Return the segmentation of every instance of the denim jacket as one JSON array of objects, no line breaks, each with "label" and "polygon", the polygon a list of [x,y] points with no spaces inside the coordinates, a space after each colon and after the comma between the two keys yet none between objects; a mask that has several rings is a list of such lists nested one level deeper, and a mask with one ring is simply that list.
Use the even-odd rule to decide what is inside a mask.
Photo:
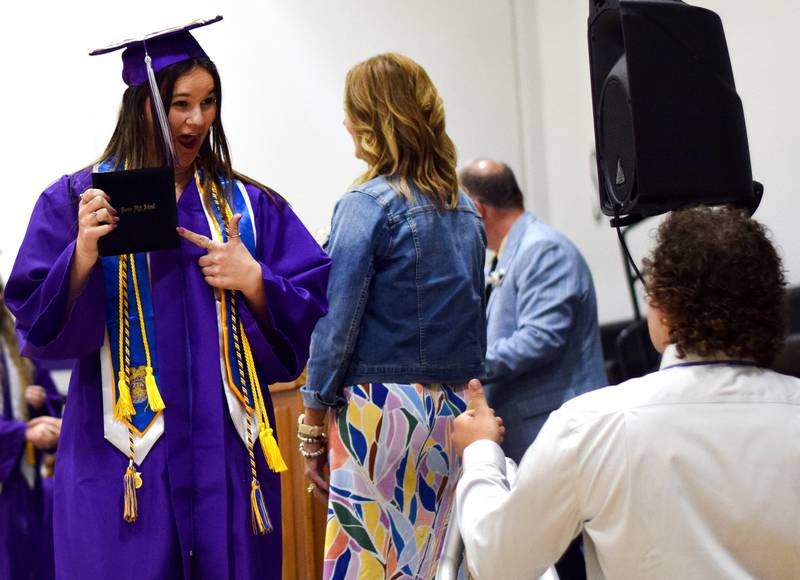
[{"label": "denim jacket", "polygon": [[328,290],[329,312],[318,324],[312,336],[307,385],[302,389],[306,407],[338,406],[343,404],[342,391],[344,386],[366,382],[429,383],[460,383],[482,375],[486,345],[484,283],[483,271],[486,240],[482,222],[472,202],[460,191],[456,208],[440,210],[417,191],[412,204],[395,191],[385,177],[378,177],[356,187],[341,198],[335,207],[327,249],[332,261]]}]

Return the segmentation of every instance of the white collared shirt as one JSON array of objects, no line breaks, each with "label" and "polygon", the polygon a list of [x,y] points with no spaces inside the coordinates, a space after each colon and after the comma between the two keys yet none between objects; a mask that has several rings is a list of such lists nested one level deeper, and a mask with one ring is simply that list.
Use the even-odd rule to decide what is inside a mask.
[{"label": "white collared shirt", "polygon": [[691,356],[678,360],[674,347],[668,347],[658,372],[586,394],[572,400],[553,413],[522,460],[516,482],[511,490],[505,477],[505,461],[500,447],[487,439],[473,443],[464,451],[462,476],[457,493],[458,518],[470,569],[477,578],[508,580],[539,577],[583,529],[586,540],[589,578],[629,579],[800,578],[800,380],[747,364],[684,364],[709,362]]}]

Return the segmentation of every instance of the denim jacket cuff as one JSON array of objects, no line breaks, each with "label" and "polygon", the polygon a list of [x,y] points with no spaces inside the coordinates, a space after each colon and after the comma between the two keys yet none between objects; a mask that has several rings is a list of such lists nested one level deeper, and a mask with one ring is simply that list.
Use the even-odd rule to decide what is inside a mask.
[{"label": "denim jacket cuff", "polygon": [[319,393],[304,386],[300,390],[302,395],[305,408],[324,409],[330,405],[326,405],[319,399]]}]

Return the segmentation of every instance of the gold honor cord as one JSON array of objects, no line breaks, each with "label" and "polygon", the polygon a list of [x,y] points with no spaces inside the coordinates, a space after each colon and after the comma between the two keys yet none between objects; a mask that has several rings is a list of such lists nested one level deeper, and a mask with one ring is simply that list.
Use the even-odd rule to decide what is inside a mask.
[{"label": "gold honor cord", "polygon": [[[254,534],[272,533],[273,529],[265,504],[256,468],[254,445],[251,428],[254,415],[259,419],[259,441],[269,468],[274,472],[281,472],[287,470],[268,418],[250,346],[239,317],[236,302],[236,291],[220,289],[222,308],[227,304],[227,293],[230,292],[230,310],[231,330],[241,391],[246,418],[246,443],[248,451],[251,475],[251,521]],[[225,225],[226,229],[232,218],[232,213],[226,201],[221,200],[215,184],[211,185],[211,198],[223,223],[219,224],[214,220],[218,235],[222,241],[221,227]],[[247,384],[248,377],[253,390],[253,407],[251,411],[247,403],[249,399]],[[203,195],[203,189],[196,167],[195,176],[198,189]],[[227,354],[223,353],[226,365],[230,364]],[[222,332],[227,333],[227,329],[222,328]]]},{"label": "gold honor cord", "polygon": [[124,476],[124,520],[129,523],[134,523],[138,516],[138,503],[136,490],[142,486],[141,474],[135,468],[134,434],[129,418],[136,414],[133,404],[130,388],[131,375],[128,282],[127,270],[130,265],[139,322],[146,362],[146,375],[145,379],[148,404],[155,413],[163,411],[165,407],[154,377],[136,269],[135,258],[133,254],[119,256],[119,300],[118,304],[119,320],[119,356],[118,389],[119,393],[114,412],[115,419],[126,424],[128,430],[129,448],[129,463]]},{"label": "gold honor cord", "polygon": [[130,255],[132,270],[134,287],[141,332],[146,359],[146,375],[145,379],[148,404],[153,412],[156,413],[165,409],[165,405],[158,389],[153,370],[152,365],[144,318],[134,258],[133,255]]},{"label": "gold honor cord", "polygon": [[118,303],[119,323],[119,361],[118,384],[119,397],[116,402],[114,415],[116,420],[126,423],[128,432],[129,444],[129,463],[124,476],[124,502],[123,516],[125,521],[130,524],[134,524],[138,516],[138,503],[136,490],[137,472],[135,466],[135,458],[133,432],[129,420],[136,412],[133,406],[128,378],[130,373],[130,331],[128,314],[127,275],[128,255],[120,255],[119,260],[119,299]]}]

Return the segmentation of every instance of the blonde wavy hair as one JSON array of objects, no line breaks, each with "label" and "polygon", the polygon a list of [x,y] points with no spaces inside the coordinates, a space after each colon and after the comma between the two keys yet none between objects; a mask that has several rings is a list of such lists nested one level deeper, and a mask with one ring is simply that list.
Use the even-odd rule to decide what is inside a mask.
[{"label": "blonde wavy hair", "polygon": [[347,74],[345,84],[345,109],[359,147],[359,157],[368,164],[368,170],[355,181],[356,185],[382,175],[390,179],[393,187],[409,201],[413,199],[410,184],[414,184],[423,194],[440,208],[453,207],[457,204],[458,183],[456,171],[457,157],[455,147],[445,130],[445,115],[442,100],[425,70],[410,58],[396,53],[385,53],[373,57],[354,66]]}]

